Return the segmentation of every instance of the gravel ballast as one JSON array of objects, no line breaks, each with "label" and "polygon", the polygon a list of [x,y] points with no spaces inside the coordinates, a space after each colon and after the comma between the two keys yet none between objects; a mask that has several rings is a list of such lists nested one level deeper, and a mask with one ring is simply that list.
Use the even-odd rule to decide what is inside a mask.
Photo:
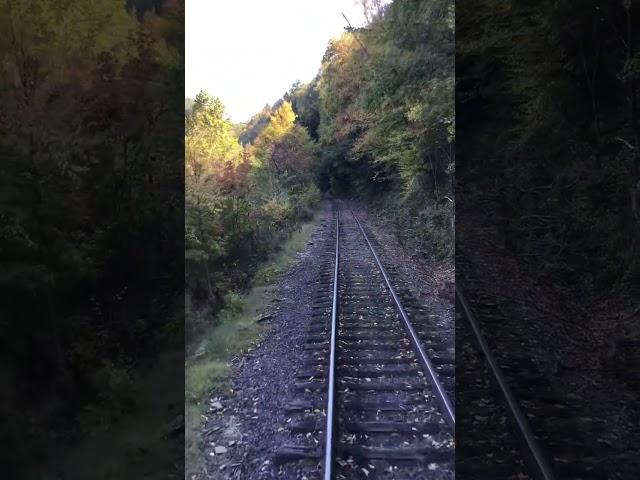
[{"label": "gravel ballast", "polygon": [[[283,407],[292,399],[296,370],[303,364],[305,343],[312,314],[312,300],[317,291],[315,284],[321,264],[320,258],[332,236],[331,204],[326,203],[319,215],[319,220],[304,250],[298,254],[297,263],[276,283],[276,300],[258,318],[272,326],[250,350],[234,359],[232,375],[224,392],[215,392],[209,401],[209,408],[203,419],[203,473],[192,480],[213,479],[310,479],[319,477],[322,465],[317,461],[308,461],[284,468],[274,465],[274,455],[285,441],[288,418]],[[430,266],[417,262],[404,252],[391,234],[386,233],[384,223],[359,207],[356,214],[368,227],[368,232],[376,239],[381,257],[393,258],[398,274],[406,275],[404,285],[427,307],[439,316],[443,325],[453,322],[453,306],[447,291],[450,281],[444,279],[453,277],[453,270],[440,267],[440,276],[429,276]],[[322,434],[317,439],[309,438],[309,442],[322,443]]]}]

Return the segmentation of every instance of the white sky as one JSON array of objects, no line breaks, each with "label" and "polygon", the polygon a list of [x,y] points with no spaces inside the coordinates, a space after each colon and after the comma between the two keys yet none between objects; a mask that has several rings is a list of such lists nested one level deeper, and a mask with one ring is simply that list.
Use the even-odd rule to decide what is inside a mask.
[{"label": "white sky", "polygon": [[272,104],[285,93],[296,79],[306,83],[316,75],[329,40],[343,32],[346,23],[341,14],[345,14],[354,27],[362,26],[365,20],[359,0],[186,0],[185,96],[193,98],[201,89],[222,99],[233,122],[246,121],[266,104]]}]

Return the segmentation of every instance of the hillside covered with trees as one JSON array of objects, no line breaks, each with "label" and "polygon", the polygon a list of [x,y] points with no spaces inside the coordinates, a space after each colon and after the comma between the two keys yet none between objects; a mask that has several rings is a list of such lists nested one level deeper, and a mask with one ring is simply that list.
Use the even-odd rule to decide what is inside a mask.
[{"label": "hillside covered with trees", "polygon": [[454,2],[397,0],[386,7],[377,2],[364,2],[369,25],[356,30],[349,28],[340,37],[330,41],[316,77],[308,84],[295,83],[274,106],[266,106],[245,124],[234,126],[226,119],[222,102],[202,92],[187,105],[185,144],[187,292],[194,310],[205,304],[219,309],[228,293],[246,284],[259,261],[265,258],[302,219],[309,218],[322,193],[375,201],[378,208],[394,220],[398,233],[408,246],[427,258],[450,259],[453,252],[454,193],[453,189],[455,128],[454,111]]},{"label": "hillside covered with trees", "polygon": [[453,228],[454,194],[453,190],[455,126],[454,109],[454,3],[446,1],[397,1],[370,14],[371,22],[367,28],[347,32],[331,42],[325,54],[315,87],[318,91],[320,119],[318,133],[322,154],[318,171],[318,180],[322,189],[328,189],[339,195],[358,195],[381,198],[380,207],[395,220],[399,234],[411,247],[425,256],[443,258],[453,253]]},{"label": "hillside covered with trees", "polygon": [[[471,0],[456,12],[457,211],[456,242],[456,284],[469,293],[471,307],[500,363],[518,366],[508,371],[517,398],[520,391],[523,408],[546,403],[553,397],[571,416],[596,420],[591,424],[545,431],[545,425],[554,425],[553,414],[529,415],[534,429],[559,475],[581,475],[563,472],[556,445],[567,445],[578,465],[594,451],[593,475],[634,479],[638,471],[638,410],[640,350],[640,174],[638,105],[640,64],[640,10],[637,1],[576,1]],[[536,398],[521,387],[538,368],[555,393]],[[471,442],[458,435],[458,458],[479,455]],[[462,409],[460,433],[473,429],[475,410]],[[616,438],[609,445],[623,449],[623,454],[601,453],[601,438]],[[535,369],[514,362],[519,358],[531,359]],[[536,393],[546,391],[536,383]]]},{"label": "hillside covered with trees", "polygon": [[[0,14],[0,57],[0,148],[3,164],[0,180],[0,287],[3,299],[0,304],[2,443],[12,447],[0,453],[5,478],[25,478],[48,461],[63,463],[65,448],[111,427],[128,414],[135,414],[148,399],[138,392],[140,368],[173,342],[181,337],[183,296],[181,251],[183,242],[182,141],[183,42],[184,6],[180,1],[62,2],[47,0],[36,2],[18,1],[4,2]],[[104,462],[92,465],[94,478],[99,478]],[[168,393],[173,384],[164,382]]]},{"label": "hillside covered with trees", "polygon": [[[458,91],[458,130],[465,133],[465,141],[458,146],[459,167],[457,178],[462,212],[461,227],[480,228],[480,222],[497,226],[495,243],[503,245],[533,279],[562,278],[565,283],[557,288],[570,288],[580,301],[599,302],[612,295],[629,301],[638,295],[639,274],[640,183],[640,127],[638,115],[639,29],[637,5],[632,2],[590,2],[588,6],[576,1],[530,3],[521,1],[500,2],[477,0],[457,14],[459,44],[457,59]],[[501,218],[485,218],[481,206],[483,201],[493,202]],[[477,247],[468,241],[460,244],[467,259]]]},{"label": "hillside covered with trees", "polygon": [[311,170],[316,148],[305,129],[295,124],[295,115],[289,102],[284,102],[270,114],[264,127],[250,145],[242,146],[230,121],[226,118],[223,104],[202,91],[194,100],[192,108],[185,117],[185,269],[186,276],[188,333],[198,327],[191,312],[205,306],[215,311],[221,307],[227,294],[245,286],[259,263],[282,242],[300,220],[309,219],[319,198],[319,192],[312,180]]},{"label": "hillside covered with trees", "polygon": [[[610,464],[598,461],[609,475],[633,479],[637,471],[638,428],[638,377],[640,334],[640,275],[639,158],[638,79],[640,27],[638,4],[630,1],[544,1],[540,2],[475,0],[457,14],[456,105],[458,136],[456,259],[456,285],[465,289],[488,339],[508,366],[509,359],[530,358],[572,414],[598,420],[573,448],[580,457],[600,439],[611,435],[626,452]],[[541,435],[544,448],[571,443],[572,427]],[[512,370],[514,384],[530,375],[525,366]],[[464,438],[458,437],[458,452],[465,451]],[[473,416],[468,415],[463,425],[473,425]],[[544,431],[540,422],[536,431]]]}]

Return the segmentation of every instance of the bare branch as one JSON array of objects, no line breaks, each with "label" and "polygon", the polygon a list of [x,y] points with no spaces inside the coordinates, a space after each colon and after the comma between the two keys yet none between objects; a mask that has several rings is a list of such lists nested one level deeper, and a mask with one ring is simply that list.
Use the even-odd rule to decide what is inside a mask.
[{"label": "bare branch", "polygon": [[360,45],[367,56],[369,56],[369,52],[368,51],[355,32],[355,30],[350,23],[348,19],[343,12],[342,15],[345,19],[346,20],[348,25],[351,32],[353,32],[356,39]]}]

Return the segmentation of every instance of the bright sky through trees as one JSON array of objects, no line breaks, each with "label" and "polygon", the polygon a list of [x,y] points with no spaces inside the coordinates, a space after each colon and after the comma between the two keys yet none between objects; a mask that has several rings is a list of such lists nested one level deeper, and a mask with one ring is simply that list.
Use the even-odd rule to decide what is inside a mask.
[{"label": "bright sky through trees", "polygon": [[295,80],[306,82],[311,80],[317,72],[329,39],[342,33],[346,24],[341,14],[345,14],[355,28],[364,24],[364,17],[360,1],[356,0],[186,0],[186,70],[185,96],[193,98],[201,89],[221,98],[233,122],[246,121],[266,104],[271,104],[284,94]]}]

